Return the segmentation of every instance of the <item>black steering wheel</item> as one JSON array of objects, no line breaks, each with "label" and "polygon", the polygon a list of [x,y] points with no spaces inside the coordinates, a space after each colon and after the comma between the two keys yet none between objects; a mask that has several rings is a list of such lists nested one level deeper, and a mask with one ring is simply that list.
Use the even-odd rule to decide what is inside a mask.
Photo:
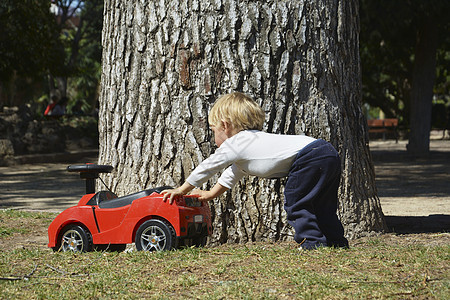
[{"label": "black steering wheel", "polygon": [[67,172],[80,172],[80,179],[86,179],[86,194],[95,193],[95,179],[99,178],[99,173],[111,173],[114,168],[110,165],[99,165],[91,163],[87,163],[80,165],[71,165],[67,167]]},{"label": "black steering wheel", "polygon": [[99,165],[91,163],[85,163],[87,164],[77,165],[71,165],[67,167],[67,171],[72,172],[88,173],[97,173],[95,174],[104,173],[110,173],[113,169],[114,168],[110,165]]}]

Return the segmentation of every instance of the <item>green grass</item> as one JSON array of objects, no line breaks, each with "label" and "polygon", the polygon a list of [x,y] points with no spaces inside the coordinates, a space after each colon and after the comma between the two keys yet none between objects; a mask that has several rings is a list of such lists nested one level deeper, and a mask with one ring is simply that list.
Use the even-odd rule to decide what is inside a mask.
[{"label": "green grass", "polygon": [[[391,243],[383,236],[360,240],[348,250],[341,250],[325,248],[307,252],[298,250],[295,243],[288,242],[272,243],[257,243],[242,245],[223,245],[215,247],[195,248],[158,253],[136,252],[123,253],[105,252],[93,252],[80,254],[66,253],[54,253],[44,247],[34,246],[3,251],[1,245],[23,234],[17,233],[0,238],[0,294],[1,299],[25,298],[30,299],[64,298],[79,299],[171,299],[175,297],[185,299],[344,299],[363,299],[372,298],[404,299],[415,298],[448,299],[450,295],[449,253],[450,244],[429,245],[425,242],[405,243]],[[38,216],[32,214],[27,216],[16,213],[17,224],[25,218],[32,223],[44,219],[48,224],[54,216],[50,214]],[[439,239],[439,235],[431,234],[424,240]]]},{"label": "green grass", "polygon": [[[15,233],[25,234],[30,232],[31,230],[27,225],[30,221],[28,220],[41,220],[45,221],[54,216],[53,214],[47,213],[40,213],[9,209],[0,210],[0,238],[6,237],[11,235]],[[14,226],[10,226],[12,222]]]},{"label": "green grass", "polygon": [[51,218],[55,216],[56,215],[52,213],[40,212],[27,211],[12,209],[2,209],[4,210],[0,210],[0,215],[2,218],[13,218],[19,220],[28,218],[33,219],[46,219]]}]

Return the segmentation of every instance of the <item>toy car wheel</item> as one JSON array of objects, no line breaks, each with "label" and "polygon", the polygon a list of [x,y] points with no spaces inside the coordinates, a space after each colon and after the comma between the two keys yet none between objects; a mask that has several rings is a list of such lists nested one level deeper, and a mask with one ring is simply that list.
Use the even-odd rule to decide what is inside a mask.
[{"label": "toy car wheel", "polygon": [[145,222],[140,226],[136,234],[135,239],[135,243],[137,251],[156,251],[171,250],[174,246],[174,241],[175,239],[173,231],[170,226],[167,222],[155,219],[153,219]]},{"label": "toy car wheel", "polygon": [[70,226],[65,229],[61,236],[60,241],[60,246],[55,250],[60,250],[64,252],[72,251],[73,252],[86,252],[91,251],[92,247],[92,237],[89,231],[78,225],[73,225],[75,226]]}]

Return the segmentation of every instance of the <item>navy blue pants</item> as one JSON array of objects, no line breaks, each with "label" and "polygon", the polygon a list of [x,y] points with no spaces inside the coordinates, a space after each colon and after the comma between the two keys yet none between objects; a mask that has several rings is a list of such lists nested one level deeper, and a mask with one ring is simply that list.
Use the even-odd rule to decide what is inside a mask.
[{"label": "navy blue pants", "polygon": [[338,190],[341,172],[341,163],[338,153],[331,144],[320,139],[313,142],[300,151],[297,155],[290,170],[284,192],[285,196],[285,209],[287,213],[288,222],[295,230],[295,234],[294,239],[306,249],[311,249],[322,246],[348,247],[348,242],[344,235],[344,230],[342,225],[336,214],[338,202]]}]

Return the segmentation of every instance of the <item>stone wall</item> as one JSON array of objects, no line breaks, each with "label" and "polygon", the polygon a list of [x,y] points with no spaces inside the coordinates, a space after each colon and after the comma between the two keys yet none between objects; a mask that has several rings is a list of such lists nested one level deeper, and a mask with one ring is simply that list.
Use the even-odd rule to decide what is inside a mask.
[{"label": "stone wall", "polygon": [[58,118],[35,117],[27,106],[23,106],[19,108],[4,108],[0,115],[0,165],[9,165],[12,157],[21,155],[38,154],[59,153],[68,151],[98,148],[98,134],[97,121],[89,116],[78,117],[72,116],[66,116]]}]

